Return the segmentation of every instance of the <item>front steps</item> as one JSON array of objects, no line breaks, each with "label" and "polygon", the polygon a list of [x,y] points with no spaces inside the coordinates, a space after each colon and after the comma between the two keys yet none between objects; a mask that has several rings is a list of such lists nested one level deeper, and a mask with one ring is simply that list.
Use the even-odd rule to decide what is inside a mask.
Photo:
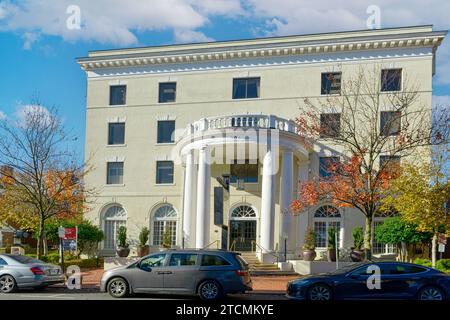
[{"label": "front steps", "polygon": [[277,264],[265,264],[261,263],[257,256],[255,252],[241,252],[241,256],[248,264],[249,262],[250,275],[255,276],[271,276],[294,275],[298,274],[292,271],[281,271]]}]

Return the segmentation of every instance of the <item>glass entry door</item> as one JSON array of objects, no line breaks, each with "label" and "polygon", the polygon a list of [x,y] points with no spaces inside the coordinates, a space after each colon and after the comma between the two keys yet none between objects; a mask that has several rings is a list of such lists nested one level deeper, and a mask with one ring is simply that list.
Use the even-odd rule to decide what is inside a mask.
[{"label": "glass entry door", "polygon": [[237,251],[252,251],[252,243],[256,241],[256,220],[230,220],[230,249]]}]

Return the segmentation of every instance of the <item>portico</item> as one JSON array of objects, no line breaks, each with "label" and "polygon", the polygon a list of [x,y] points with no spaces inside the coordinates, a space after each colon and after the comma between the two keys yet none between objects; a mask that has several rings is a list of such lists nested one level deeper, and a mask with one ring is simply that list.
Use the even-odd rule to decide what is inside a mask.
[{"label": "portico", "polygon": [[[225,165],[236,162],[252,161],[263,166],[260,171],[261,179],[260,187],[254,193],[257,197],[259,210],[256,242],[252,244],[251,250],[263,253],[278,251],[285,252],[284,243],[288,243],[286,250],[293,250],[295,245],[295,230],[290,212],[290,205],[293,199],[296,186],[296,182],[294,178],[294,157],[299,161],[306,161],[309,153],[298,136],[298,128],[293,121],[270,115],[232,115],[220,117],[205,118],[189,125],[179,141],[176,148],[185,167],[183,197],[183,209],[182,213],[183,225],[184,247],[204,248],[214,241],[222,241],[209,230],[212,226],[211,184],[212,178],[221,178],[211,175],[211,167],[217,165]],[[238,191],[234,188],[230,188],[229,192],[247,192],[244,186],[243,190]],[[277,213],[279,222],[277,231],[275,222]],[[293,241],[284,241],[289,236]]]}]

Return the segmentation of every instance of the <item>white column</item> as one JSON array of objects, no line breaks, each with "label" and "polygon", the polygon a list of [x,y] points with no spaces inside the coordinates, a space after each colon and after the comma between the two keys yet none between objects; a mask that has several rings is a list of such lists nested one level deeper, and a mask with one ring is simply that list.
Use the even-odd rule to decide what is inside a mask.
[{"label": "white column", "polygon": [[195,167],[193,151],[191,151],[186,155],[185,172],[184,190],[183,209],[183,226],[184,248],[190,248],[193,244],[192,230],[191,230],[193,210],[193,199],[195,192],[193,183],[193,179],[195,174]]},{"label": "white column", "polygon": [[202,146],[199,151],[198,177],[197,180],[197,203],[196,226],[196,248],[202,248],[206,246],[209,237],[209,226],[210,204],[210,159],[209,148],[206,146]]},{"label": "white column", "polygon": [[266,153],[263,160],[262,188],[261,219],[261,231],[260,229],[261,236],[260,245],[267,251],[273,251],[274,235],[274,226],[275,204],[275,163],[274,152],[269,149]]},{"label": "white column", "polygon": [[[285,250],[288,254],[291,248],[290,241],[292,227],[292,217],[290,207],[292,202],[293,190],[293,152],[290,150],[284,150],[282,153],[281,181],[280,186],[280,192],[281,228],[279,237],[280,249],[280,253],[284,259]],[[287,241],[285,241],[285,237],[289,237]],[[285,248],[285,244],[287,244],[287,248]]]}]

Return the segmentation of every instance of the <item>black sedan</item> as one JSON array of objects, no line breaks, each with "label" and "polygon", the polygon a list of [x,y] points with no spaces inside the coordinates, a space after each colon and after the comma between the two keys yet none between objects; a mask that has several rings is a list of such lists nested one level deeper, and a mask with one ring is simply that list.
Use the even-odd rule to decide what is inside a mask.
[{"label": "black sedan", "polygon": [[287,297],[291,299],[302,300],[323,300],[390,299],[444,300],[450,298],[450,276],[437,270],[419,265],[396,262],[369,262],[353,264],[339,269],[330,273],[308,276],[288,282]]}]

